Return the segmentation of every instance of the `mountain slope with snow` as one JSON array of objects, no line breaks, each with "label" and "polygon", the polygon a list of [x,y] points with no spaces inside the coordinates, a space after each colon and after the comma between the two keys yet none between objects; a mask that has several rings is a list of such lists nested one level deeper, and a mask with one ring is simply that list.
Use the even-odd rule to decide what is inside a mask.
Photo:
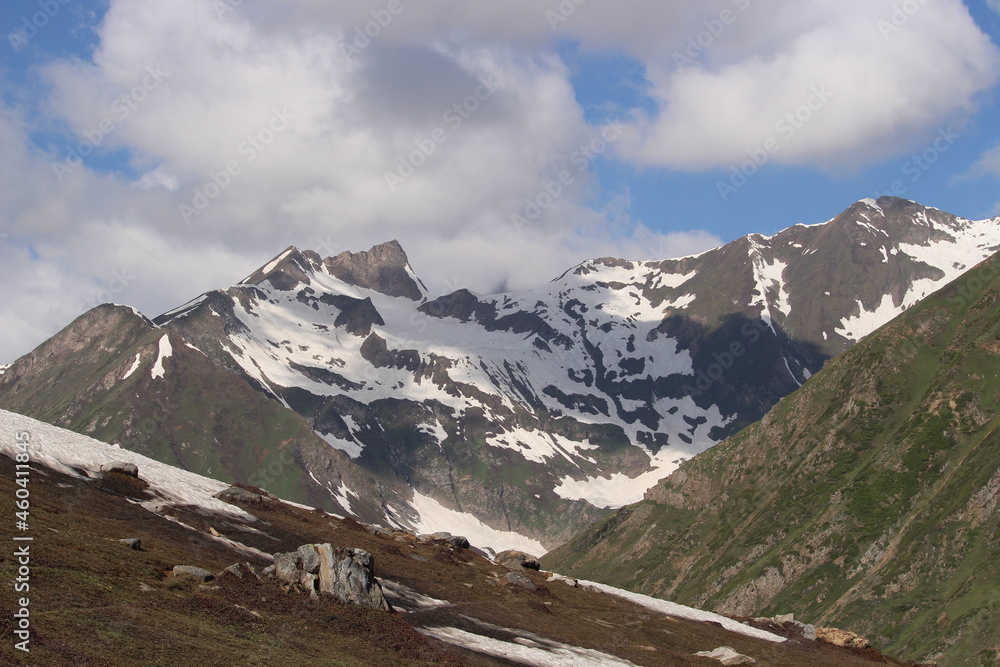
[{"label": "mountain slope with snow", "polygon": [[[175,357],[198,354],[295,417],[320,442],[340,456],[336,473],[315,454],[287,463],[306,470],[311,502],[344,507],[343,470],[353,468],[368,479],[347,486],[392,525],[414,525],[421,520],[401,504],[416,492],[448,509],[470,515],[497,531],[517,533],[551,548],[610,508],[633,502],[684,461],[752,423],[855,341],[1000,247],[998,220],[971,222],[903,200],[861,201],[826,224],[792,227],[770,238],[753,235],[695,257],[646,262],[607,258],[586,261],[539,289],[482,296],[463,290],[432,298],[395,242],[326,259],[311,251],[288,248],[233,288],[207,293],[155,320],[157,342],[150,382],[169,382]],[[35,415],[43,412],[37,398],[14,400],[16,384],[32,384],[40,371],[23,364],[0,378],[0,403]],[[46,408],[46,417],[81,430],[105,423],[111,432],[123,419],[120,405],[109,399],[99,416]],[[136,349],[121,349],[112,356],[123,373],[135,365]],[[131,431],[126,447],[150,435]],[[132,402],[127,413],[140,418],[143,409]],[[184,442],[171,442],[171,452],[184,452]]]},{"label": "mountain slope with snow", "polygon": [[621,509],[544,557],[546,567],[737,616],[766,616],[795,606],[804,618],[853,629],[909,659],[951,665],[995,664],[1000,621],[996,600],[1000,587],[1000,512],[1000,252],[876,331],[831,363],[802,388],[780,402],[762,420],[684,464],[638,503]]}]

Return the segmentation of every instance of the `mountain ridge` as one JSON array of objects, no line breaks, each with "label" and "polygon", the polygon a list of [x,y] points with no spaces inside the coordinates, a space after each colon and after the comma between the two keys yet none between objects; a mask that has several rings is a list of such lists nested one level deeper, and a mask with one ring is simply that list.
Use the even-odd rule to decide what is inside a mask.
[{"label": "mountain ridge", "polygon": [[995,255],[842,355],[753,426],[687,462],[648,493],[644,501],[622,509],[544,557],[545,566],[728,613],[768,616],[796,602],[800,619],[852,628],[905,658],[955,664],[992,664],[1000,621],[992,601],[998,577],[994,558],[1000,481],[996,453],[1000,443],[1000,414],[995,393],[1000,373],[1000,255]]},{"label": "mountain ridge", "polygon": [[[408,495],[418,493],[500,531],[514,531],[553,547],[611,508],[637,500],[680,463],[752,423],[866,333],[919,300],[1000,244],[996,221],[969,221],[904,200],[860,201],[823,225],[792,227],[770,237],[752,235],[693,257],[642,262],[611,258],[584,261],[538,289],[479,296],[465,289],[431,299],[396,242],[331,258],[291,246],[233,287],[211,291],[153,320],[155,326],[195,348],[213,366],[257,390],[332,449],[348,455],[338,466],[296,460],[301,472],[286,471],[312,494],[327,494],[327,507],[341,511],[352,493],[390,525],[411,525],[421,520]],[[163,432],[130,433],[128,420],[150,418],[125,392],[110,386],[102,404],[89,406],[106,426],[105,435],[130,447],[149,447],[132,439],[170,440],[180,415],[158,414]],[[38,382],[74,361],[65,355],[47,360],[48,369],[17,362],[15,375],[0,376],[0,405],[85,430],[91,423],[26,398],[13,384]],[[116,349],[110,366],[127,369],[135,352]],[[199,447],[236,450],[237,443],[201,438]],[[93,333],[96,345],[116,335],[111,329]],[[81,378],[80,395],[85,393],[97,377]],[[355,482],[343,483],[348,466]]]}]

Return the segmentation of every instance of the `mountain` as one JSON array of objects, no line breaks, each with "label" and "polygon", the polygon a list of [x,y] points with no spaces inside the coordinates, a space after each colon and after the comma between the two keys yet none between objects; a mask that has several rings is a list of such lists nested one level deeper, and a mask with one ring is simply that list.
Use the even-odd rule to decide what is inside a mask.
[{"label": "mountain", "polygon": [[[869,649],[862,651],[802,637],[802,629],[790,624],[767,623],[778,635],[713,614],[520,567],[510,570],[447,540],[376,529],[311,508],[276,501],[242,490],[252,500],[238,505],[227,485],[23,416],[0,410],[0,456],[0,510],[12,523],[16,512],[25,516],[20,538],[0,562],[0,576],[11,583],[0,594],[5,612],[0,620],[0,663],[7,665],[234,665],[465,665],[491,667],[514,664],[628,667],[720,664],[697,656],[727,646],[768,666],[857,667],[904,664]],[[300,547],[319,543],[368,553],[377,585],[394,609],[390,611],[346,603],[320,591],[314,598],[296,586],[284,586],[266,570]],[[102,469],[117,462],[135,464],[137,477]],[[16,491],[30,489],[28,509],[15,509]]]},{"label": "mountain", "polygon": [[[435,298],[417,278],[398,242],[327,258],[291,247],[232,288],[209,292],[153,321],[107,306],[87,314],[0,376],[0,405],[235,481],[262,470],[274,470],[272,483],[283,496],[397,526],[444,528],[455,521],[474,525],[499,546],[518,546],[537,553],[563,542],[610,509],[634,501],[684,461],[761,418],[772,406],[859,339],[1000,248],[998,221],[969,221],[904,200],[884,198],[859,202],[826,224],[792,227],[772,237],[752,235],[694,257],[650,262],[605,258],[585,262],[538,289],[487,296],[461,290]],[[278,464],[267,459],[287,453]]]},{"label": "mountain", "polygon": [[1000,624],[997,601],[1000,590],[1000,514],[1000,254],[917,305],[839,357],[755,425],[685,463],[637,504],[624,508],[546,556],[545,566],[728,614],[753,615],[794,608],[805,621],[851,628],[897,655],[949,665],[996,665]]}]

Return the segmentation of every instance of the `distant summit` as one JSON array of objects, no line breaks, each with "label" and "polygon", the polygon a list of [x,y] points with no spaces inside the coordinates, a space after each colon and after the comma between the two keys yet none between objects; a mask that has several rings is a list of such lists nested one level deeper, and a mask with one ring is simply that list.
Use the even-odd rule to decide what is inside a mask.
[{"label": "distant summit", "polygon": [[610,509],[634,502],[682,463],[758,420],[835,357],[1000,248],[998,220],[970,221],[899,198],[860,201],[825,224],[794,226],[770,237],[754,234],[693,257],[652,261],[606,258],[550,269],[555,280],[534,289],[484,296],[464,289],[430,300],[397,241],[324,259],[315,251],[288,247],[238,284],[204,294],[150,322],[126,309],[94,309],[0,376],[0,405],[200,471],[264,487],[291,499],[392,526],[448,531],[453,522],[472,522],[497,545],[536,553],[557,546]]}]

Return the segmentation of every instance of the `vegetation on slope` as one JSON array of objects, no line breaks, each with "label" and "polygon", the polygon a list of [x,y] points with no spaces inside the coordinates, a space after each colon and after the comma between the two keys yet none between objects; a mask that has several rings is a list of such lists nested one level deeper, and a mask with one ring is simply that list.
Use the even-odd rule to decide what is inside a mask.
[{"label": "vegetation on slope", "polygon": [[646,501],[619,511],[547,556],[544,563],[554,569],[729,613],[758,615],[792,610],[808,622],[845,627],[870,636],[876,644],[903,657],[942,659],[948,664],[994,664],[1000,655],[1000,559],[1000,526],[995,509],[1000,498],[1000,257],[994,257],[852,348],[756,424],[687,463],[647,495]]}]

